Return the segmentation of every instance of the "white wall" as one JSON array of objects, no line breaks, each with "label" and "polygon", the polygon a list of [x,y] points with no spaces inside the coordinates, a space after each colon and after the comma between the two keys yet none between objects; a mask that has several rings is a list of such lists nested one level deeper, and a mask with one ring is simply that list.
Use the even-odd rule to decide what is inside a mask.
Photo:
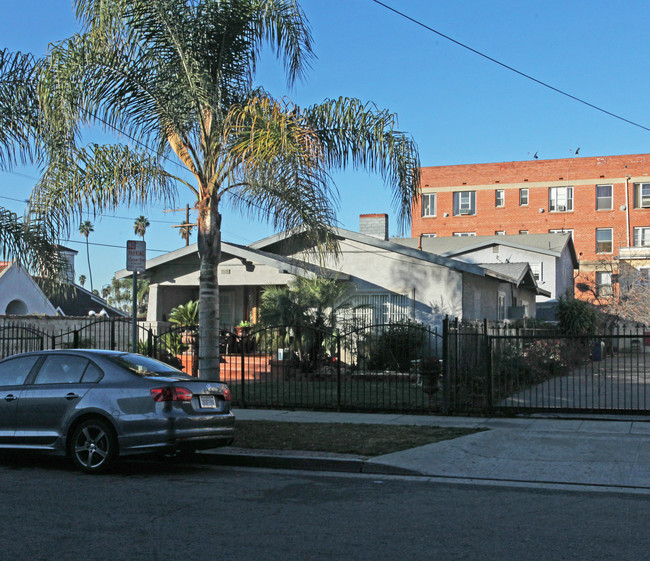
[{"label": "white wall", "polygon": [[6,314],[8,306],[14,301],[19,301],[25,304],[26,308],[25,315],[34,314],[57,315],[56,310],[44,294],[30,276],[23,270],[14,264],[7,268],[0,277],[0,314]]}]

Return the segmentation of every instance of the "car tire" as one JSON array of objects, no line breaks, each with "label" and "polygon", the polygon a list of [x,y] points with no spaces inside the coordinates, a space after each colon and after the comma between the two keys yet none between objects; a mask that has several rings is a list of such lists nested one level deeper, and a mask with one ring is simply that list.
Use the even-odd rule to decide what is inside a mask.
[{"label": "car tire", "polygon": [[103,473],[114,463],[118,455],[118,446],[115,431],[109,423],[101,419],[95,418],[83,420],[72,432],[69,448],[69,454],[76,467],[87,473]]}]

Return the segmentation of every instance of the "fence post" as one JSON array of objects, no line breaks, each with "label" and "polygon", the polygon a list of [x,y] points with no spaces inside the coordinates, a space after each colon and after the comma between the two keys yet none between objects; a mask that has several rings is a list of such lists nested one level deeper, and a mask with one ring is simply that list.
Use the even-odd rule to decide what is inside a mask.
[{"label": "fence post", "polygon": [[491,338],[488,332],[488,323],[487,319],[484,319],[484,342],[486,365],[485,383],[486,405],[488,411],[491,412],[493,407],[492,390],[492,361]]},{"label": "fence post", "polygon": [[147,331],[148,331],[147,336],[147,353],[149,357],[153,357],[154,356],[153,347],[153,342],[152,331],[150,327]]},{"label": "fence post", "polygon": [[338,331],[334,334],[336,335],[337,347],[336,363],[337,369],[337,409],[341,411],[341,337]]},{"label": "fence post", "polygon": [[79,331],[77,330],[75,330],[73,336],[73,348],[79,348]]},{"label": "fence post", "polygon": [[115,324],[116,318],[111,318],[110,340],[110,348],[111,350],[115,350]]},{"label": "fence post", "polygon": [[238,338],[241,354],[240,360],[241,372],[241,406],[246,408],[245,387],[245,347],[243,339],[244,335],[239,335]]},{"label": "fence post", "polygon": [[449,383],[450,368],[449,359],[449,319],[446,315],[442,324],[442,350],[443,372],[443,378],[442,382],[443,386],[442,399],[442,411],[444,415],[448,415],[449,411],[448,401]]}]

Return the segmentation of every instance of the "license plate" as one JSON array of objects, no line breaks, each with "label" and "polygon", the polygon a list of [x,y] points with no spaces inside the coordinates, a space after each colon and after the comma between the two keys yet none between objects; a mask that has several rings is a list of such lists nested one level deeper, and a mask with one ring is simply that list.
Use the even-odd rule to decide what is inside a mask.
[{"label": "license plate", "polygon": [[216,408],[217,406],[215,396],[211,395],[200,395],[199,398],[200,407],[203,408]]}]

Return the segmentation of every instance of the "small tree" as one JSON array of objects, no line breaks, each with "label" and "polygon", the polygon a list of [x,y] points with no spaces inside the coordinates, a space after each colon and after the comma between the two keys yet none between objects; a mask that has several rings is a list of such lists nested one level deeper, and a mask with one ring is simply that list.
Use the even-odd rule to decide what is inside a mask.
[{"label": "small tree", "polygon": [[79,277],[79,284],[83,287],[84,287],[86,280],[86,276],[82,274]]},{"label": "small tree", "polygon": [[91,267],[90,263],[89,248],[89,243],[88,239],[90,233],[94,231],[93,225],[88,219],[80,224],[79,229],[79,233],[86,237],[87,260],[90,279],[91,292],[93,289],[93,284]]},{"label": "small tree", "polygon": [[567,297],[565,294],[558,298],[557,314],[559,330],[563,333],[569,335],[585,335],[594,333],[598,326],[598,316],[596,310],[593,305],[585,301]]}]

